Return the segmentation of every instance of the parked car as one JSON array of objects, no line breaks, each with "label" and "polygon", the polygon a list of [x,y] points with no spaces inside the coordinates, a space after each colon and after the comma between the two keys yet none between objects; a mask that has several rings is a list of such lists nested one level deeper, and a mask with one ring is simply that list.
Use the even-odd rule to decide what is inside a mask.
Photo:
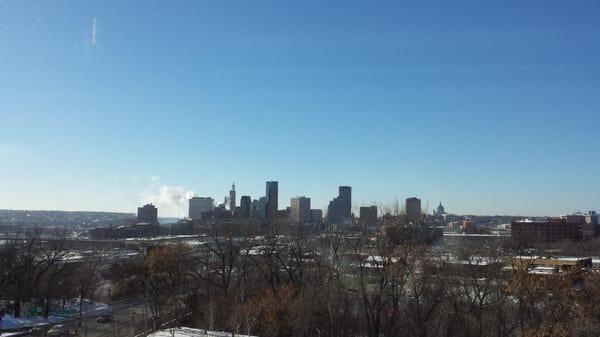
[{"label": "parked car", "polygon": [[54,325],[52,328],[47,331],[46,336],[49,337],[69,337],[70,335],[69,330],[66,326],[62,325]]},{"label": "parked car", "polygon": [[99,323],[110,323],[112,320],[112,316],[107,314],[96,317],[96,322]]}]

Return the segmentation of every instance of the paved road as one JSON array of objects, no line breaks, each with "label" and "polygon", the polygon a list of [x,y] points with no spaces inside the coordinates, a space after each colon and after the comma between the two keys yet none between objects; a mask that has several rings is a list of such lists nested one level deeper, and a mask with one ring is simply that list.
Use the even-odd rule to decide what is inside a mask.
[{"label": "paved road", "polygon": [[108,323],[96,323],[97,314],[90,314],[83,318],[81,327],[79,327],[79,319],[77,318],[65,323],[71,330],[79,332],[79,336],[96,337],[122,337],[133,336],[132,326],[131,313],[135,311],[135,324],[137,328],[136,334],[142,332],[143,328],[144,314],[145,314],[148,321],[148,326],[150,325],[149,320],[150,314],[148,310],[144,313],[144,309],[146,305],[144,300],[131,300],[117,303],[110,305],[108,310],[112,316],[112,321]]}]

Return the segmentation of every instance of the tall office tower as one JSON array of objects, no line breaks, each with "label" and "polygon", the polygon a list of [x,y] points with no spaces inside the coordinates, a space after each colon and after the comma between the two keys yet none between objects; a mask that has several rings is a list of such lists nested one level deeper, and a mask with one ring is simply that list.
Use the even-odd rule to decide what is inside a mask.
[{"label": "tall office tower", "polygon": [[140,223],[158,224],[157,209],[154,205],[150,204],[147,204],[142,207],[138,207],[137,216],[137,222]]},{"label": "tall office tower", "polygon": [[261,197],[257,200],[255,200],[255,205],[254,210],[255,208],[255,217],[261,220],[265,220],[266,218],[267,202],[266,197]]},{"label": "tall office tower", "polygon": [[360,207],[360,216],[359,221],[361,225],[373,225],[377,224],[378,214],[377,206],[373,205],[373,206],[364,207]]},{"label": "tall office tower", "polygon": [[327,210],[327,222],[330,224],[342,224],[345,222],[343,216],[340,214],[342,213],[341,206],[341,198],[337,197],[335,198],[329,202]]},{"label": "tall office tower", "polygon": [[251,205],[251,210],[250,217],[252,218],[256,218],[258,217],[257,208],[258,204],[258,200],[257,199],[253,199]]},{"label": "tall office tower", "polygon": [[252,204],[250,196],[242,196],[240,202],[240,210],[239,214],[240,218],[249,218],[251,213],[251,204]]},{"label": "tall office tower", "polygon": [[266,220],[272,220],[275,216],[275,215],[278,210],[278,181],[266,181]]},{"label": "tall office tower", "polygon": [[311,217],[310,198],[303,197],[299,197],[291,198],[290,217],[290,222],[297,224],[303,224],[311,221]]},{"label": "tall office tower", "polygon": [[331,201],[328,206],[327,220],[331,224],[343,224],[348,222],[352,218],[351,203],[351,186],[340,186],[338,196]]},{"label": "tall office tower", "polygon": [[414,197],[406,199],[405,209],[406,213],[406,221],[409,223],[417,224],[421,222],[421,200],[417,198]]},{"label": "tall office tower", "polygon": [[339,192],[338,196],[342,201],[342,206],[341,204],[343,214],[342,215],[347,218],[349,218],[352,216],[351,205],[351,187],[349,186],[339,186]]},{"label": "tall office tower", "polygon": [[233,213],[235,211],[236,207],[236,199],[235,182],[234,184],[233,182],[232,187],[229,193],[229,203],[230,209]]},{"label": "tall office tower", "polygon": [[214,199],[209,197],[192,197],[189,201],[189,218],[194,220],[202,218],[202,213],[213,211],[214,207]]}]

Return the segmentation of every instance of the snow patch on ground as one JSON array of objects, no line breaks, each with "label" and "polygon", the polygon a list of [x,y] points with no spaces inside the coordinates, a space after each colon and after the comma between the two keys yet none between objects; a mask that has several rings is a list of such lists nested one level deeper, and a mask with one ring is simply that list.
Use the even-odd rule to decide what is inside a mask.
[{"label": "snow patch on ground", "polygon": [[[147,337],[233,337],[232,333],[228,332],[206,331],[202,329],[198,329],[188,328],[183,327],[181,328],[177,328],[161,330],[154,333]],[[258,337],[256,336],[252,336],[236,334],[235,337]]]}]

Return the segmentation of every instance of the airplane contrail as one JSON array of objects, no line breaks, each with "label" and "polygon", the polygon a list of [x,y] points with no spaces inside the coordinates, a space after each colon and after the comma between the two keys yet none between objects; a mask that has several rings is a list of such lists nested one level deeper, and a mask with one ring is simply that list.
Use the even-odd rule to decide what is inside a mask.
[{"label": "airplane contrail", "polygon": [[93,18],[92,30],[91,43],[94,47],[96,43],[96,19],[94,16]]}]

